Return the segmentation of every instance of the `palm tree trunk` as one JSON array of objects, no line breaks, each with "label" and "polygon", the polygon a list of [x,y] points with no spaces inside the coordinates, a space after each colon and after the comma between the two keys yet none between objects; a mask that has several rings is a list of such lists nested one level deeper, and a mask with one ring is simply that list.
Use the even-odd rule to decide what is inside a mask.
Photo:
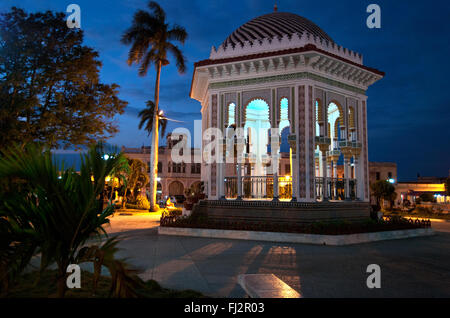
[{"label": "palm tree trunk", "polygon": [[150,211],[157,211],[156,205],[157,177],[158,156],[159,140],[159,119],[158,115],[159,107],[159,95],[160,81],[161,65],[161,61],[158,62],[155,90],[155,115],[153,120],[151,149],[150,168],[149,180],[150,186]]},{"label": "palm tree trunk", "polygon": [[126,209],[127,197],[128,187],[127,187],[124,192],[124,194],[122,202],[122,208],[125,209]]},{"label": "palm tree trunk", "polygon": [[59,264],[58,265],[58,269],[57,288],[57,297],[60,298],[64,298],[67,288],[66,282],[67,278],[67,274],[66,272],[67,266],[65,265],[69,262],[63,262]]}]

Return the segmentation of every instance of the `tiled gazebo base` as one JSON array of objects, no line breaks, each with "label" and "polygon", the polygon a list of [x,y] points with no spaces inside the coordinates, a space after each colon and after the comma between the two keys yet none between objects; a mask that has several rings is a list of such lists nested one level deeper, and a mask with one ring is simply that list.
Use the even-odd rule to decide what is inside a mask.
[{"label": "tiled gazebo base", "polygon": [[202,200],[193,208],[196,211],[207,213],[209,219],[220,221],[264,222],[281,223],[300,224],[316,222],[326,222],[342,220],[353,221],[367,220],[370,216],[370,205],[366,202],[316,202],[312,203],[294,202],[249,201],[237,201],[231,200],[227,201],[217,200]]}]

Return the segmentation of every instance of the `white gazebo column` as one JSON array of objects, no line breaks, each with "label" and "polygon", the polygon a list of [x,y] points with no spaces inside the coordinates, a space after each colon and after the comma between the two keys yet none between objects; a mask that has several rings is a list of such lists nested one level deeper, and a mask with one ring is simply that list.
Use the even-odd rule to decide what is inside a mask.
[{"label": "white gazebo column", "polygon": [[337,161],[339,160],[333,160],[332,165],[333,163],[333,178],[337,179],[338,178],[337,167]]},{"label": "white gazebo column", "polygon": [[322,182],[323,180],[322,189],[322,201],[328,201],[328,197],[327,174],[327,155],[326,155],[328,148],[329,150],[329,145],[325,143],[321,143],[320,145],[319,143],[319,148],[322,153],[322,177],[323,175]]},{"label": "white gazebo column", "polygon": [[333,192],[329,194],[334,198],[332,199],[336,200],[337,198],[337,162],[339,159],[340,155],[340,151],[338,150],[334,150],[330,151],[330,164],[331,172],[330,177],[334,178],[333,179],[332,184],[333,185],[331,191]]},{"label": "white gazebo column", "polygon": [[345,187],[344,191],[345,195],[345,200],[350,200],[349,185],[349,171],[350,159],[352,155],[352,149],[349,147],[342,147],[341,150],[343,154],[344,158],[344,177]]},{"label": "white gazebo column", "polygon": [[334,192],[334,196],[335,200],[338,199],[337,186],[338,182],[337,169],[337,159],[334,158],[333,162],[332,160],[332,167],[334,182],[334,186],[333,190]]},{"label": "white gazebo column", "polygon": [[241,170],[242,164],[239,162],[238,161],[236,168],[237,166],[237,199],[235,200],[242,200],[242,168]]},{"label": "white gazebo column", "polygon": [[355,187],[356,195],[356,199],[359,200],[364,200],[364,192],[360,191],[360,187],[359,183],[361,182],[361,167],[359,157],[360,159],[361,148],[361,144],[359,143],[354,143],[354,148],[353,146],[352,152],[354,160],[354,170],[356,183]]},{"label": "white gazebo column", "polygon": [[297,152],[296,139],[296,135],[290,135],[288,138],[289,143],[292,151],[292,163],[291,167],[292,177],[292,202],[296,202],[299,195],[298,191],[299,191],[298,187],[299,175],[298,167]]},{"label": "white gazebo column", "polygon": [[346,157],[344,157],[344,170],[345,188],[345,198],[346,200],[350,200],[349,189],[349,168],[350,158]]},{"label": "white gazebo column", "polygon": [[237,141],[237,147],[238,151],[237,155],[236,166],[237,187],[237,199],[235,200],[242,200],[242,164],[244,156],[243,152],[241,151],[245,145],[245,140],[242,138],[238,138]]},{"label": "white gazebo column", "polygon": [[226,157],[226,152],[227,154],[226,147],[226,140],[225,138],[220,141],[222,145],[219,145],[219,149],[221,150],[220,156],[218,156],[219,160],[220,160],[218,164],[219,168],[219,178],[220,182],[218,183],[219,199],[221,200],[225,200],[225,177]]},{"label": "white gazebo column", "polygon": [[273,174],[273,201],[279,201],[279,184],[278,180],[279,160],[279,154],[278,154],[280,146],[280,138],[278,130],[278,128],[271,130],[271,141],[270,139],[271,146],[272,166],[271,166]]},{"label": "white gazebo column", "polygon": [[332,183],[333,185],[332,174],[332,159],[329,152],[327,152],[326,160],[327,164],[327,180],[329,184],[329,187],[327,184],[327,193],[329,198],[333,200],[334,198],[333,194],[333,190]]}]

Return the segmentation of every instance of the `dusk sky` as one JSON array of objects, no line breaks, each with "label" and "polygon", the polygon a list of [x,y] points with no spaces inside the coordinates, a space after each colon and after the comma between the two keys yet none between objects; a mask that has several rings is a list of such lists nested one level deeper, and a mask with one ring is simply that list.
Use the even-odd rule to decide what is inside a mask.
[{"label": "dusk sky", "polygon": [[[448,60],[450,56],[450,1],[442,1],[318,0],[277,0],[278,11],[294,13],[303,16],[317,24],[340,45],[363,54],[364,64],[385,72],[385,78],[373,85],[368,91],[369,160],[397,162],[399,181],[414,180],[417,174],[440,176],[448,176],[450,165],[450,128],[449,85],[450,64]],[[74,2],[81,7],[81,25],[85,35],[85,44],[94,48],[99,52],[103,67],[100,73],[104,83],[116,83],[120,85],[120,98],[130,103],[124,115],[115,117],[121,131],[108,142],[119,146],[138,147],[151,143],[147,133],[137,129],[139,121],[137,114],[154,95],[155,70],[151,69],[146,77],[138,77],[137,67],[129,67],[126,62],[129,47],[120,43],[121,34],[131,25],[133,15],[137,9],[146,9],[147,0],[0,0],[0,11],[7,11],[12,6],[18,6],[29,12],[49,10],[65,12],[68,5]],[[168,131],[181,126],[193,130],[193,120],[201,120],[200,103],[189,98],[189,94],[194,62],[208,58],[212,46],[219,46],[229,34],[241,25],[253,18],[273,11],[274,0],[160,0],[160,4],[166,12],[169,22],[178,24],[186,28],[189,37],[183,49],[188,61],[188,69],[185,75],[179,75],[173,63],[163,68],[160,107],[165,110],[167,116],[186,123],[169,123]],[[368,29],[366,25],[366,7],[371,3],[380,4],[382,22],[381,29]]]}]

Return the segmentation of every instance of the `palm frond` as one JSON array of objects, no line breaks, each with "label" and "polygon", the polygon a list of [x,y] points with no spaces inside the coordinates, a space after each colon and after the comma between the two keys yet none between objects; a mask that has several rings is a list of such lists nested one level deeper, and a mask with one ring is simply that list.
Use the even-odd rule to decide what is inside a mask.
[{"label": "palm frond", "polygon": [[177,46],[172,44],[173,43],[168,43],[168,49],[175,58],[178,71],[182,74],[186,72],[186,59],[181,51]]},{"label": "palm frond", "polygon": [[167,33],[167,37],[169,40],[173,40],[178,41],[183,44],[184,44],[188,36],[188,35],[184,27],[178,25],[174,25]]},{"label": "palm frond", "polygon": [[164,138],[166,131],[168,121],[165,119],[160,119],[159,123],[160,125],[160,137],[163,138]]},{"label": "palm frond", "polygon": [[157,2],[153,1],[150,1],[148,5],[148,6],[153,13],[153,15],[157,18],[160,23],[164,23],[166,19],[166,15],[164,11]]},{"label": "palm frond", "polygon": [[[114,207],[109,205],[104,209],[99,209],[99,198],[104,189],[106,176],[128,170],[128,161],[115,147],[111,149],[100,143],[83,155],[79,174],[71,168],[64,170],[64,164],[57,164],[50,152],[43,152],[39,146],[30,144],[23,150],[18,147],[9,149],[0,156],[0,178],[15,178],[23,181],[22,191],[16,195],[2,196],[0,207],[0,276],[5,277],[13,277],[22,271],[37,251],[41,252],[41,271],[56,261],[60,273],[65,273],[66,266],[73,262],[80,247],[93,237],[106,234],[104,226],[110,222],[108,218],[114,211]],[[103,157],[106,152],[109,156],[108,161]]]},{"label": "palm frond", "polygon": [[163,66],[169,64],[166,54],[170,51],[176,60],[177,67],[180,73],[185,73],[186,65],[185,59],[178,47],[174,46],[170,41],[177,41],[184,44],[188,36],[186,31],[182,26],[174,25],[171,29],[166,22],[166,14],[159,4],[151,0],[148,5],[150,12],[142,10],[138,10],[133,17],[132,26],[123,33],[121,40],[123,44],[131,45],[127,61],[130,66],[133,64],[139,64],[139,75],[144,76],[147,74],[150,65],[153,64],[157,67],[160,62]]}]

